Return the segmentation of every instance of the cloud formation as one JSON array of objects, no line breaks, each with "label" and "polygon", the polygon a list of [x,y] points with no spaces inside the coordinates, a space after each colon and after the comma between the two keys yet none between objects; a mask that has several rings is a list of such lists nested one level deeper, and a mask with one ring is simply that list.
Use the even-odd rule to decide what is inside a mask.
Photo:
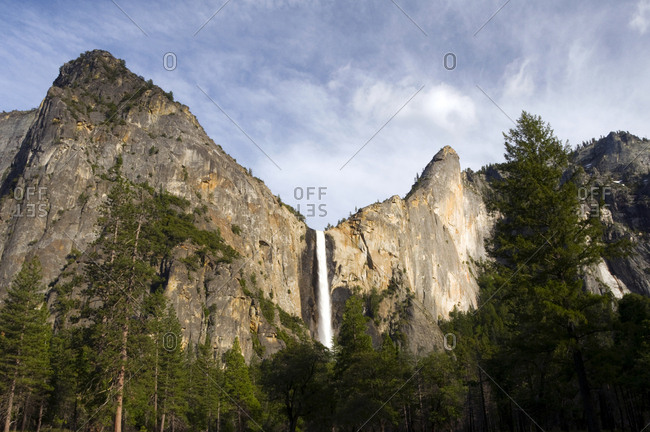
[{"label": "cloud formation", "polygon": [[[465,0],[399,0],[398,4],[418,26],[390,1],[290,0],[233,0],[226,2],[126,2],[116,1],[135,23],[111,2],[28,2],[17,8],[7,3],[0,4],[0,56],[4,63],[0,71],[0,110],[27,109],[38,105],[57,74],[59,66],[89,49],[102,48],[125,60],[129,68],[175,94],[176,99],[189,106],[211,137],[287,202],[296,206],[295,189],[309,186],[326,187],[327,216],[308,218],[309,225],[316,228],[335,222],[363,205],[408,192],[414,177],[442,146],[451,145],[459,153],[462,166],[477,169],[484,164],[503,160],[503,135],[523,109],[540,115],[553,126],[558,136],[574,144],[621,129],[649,137],[650,50],[647,37],[650,24],[650,0],[571,2],[510,2],[493,17],[504,1],[492,0],[478,3]],[[199,89],[198,84],[283,168],[279,171]],[[177,57],[177,68],[170,72],[163,67],[163,55],[171,52]],[[339,169],[364,145],[343,169]]]}]

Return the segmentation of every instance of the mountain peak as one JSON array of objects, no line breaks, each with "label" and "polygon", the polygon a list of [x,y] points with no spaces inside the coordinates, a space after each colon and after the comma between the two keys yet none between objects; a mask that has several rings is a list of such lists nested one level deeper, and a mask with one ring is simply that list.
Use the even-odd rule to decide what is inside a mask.
[{"label": "mountain peak", "polygon": [[650,165],[650,158],[647,151],[648,141],[646,138],[640,138],[626,131],[619,131],[615,132],[611,132],[606,136],[588,143],[583,143],[582,147],[575,150],[574,157],[574,161],[589,170],[596,169],[600,172],[605,172],[616,173],[627,176],[636,176],[646,174]]},{"label": "mountain peak", "polygon": [[453,148],[447,145],[437,152],[425,168],[421,176],[422,179],[430,179],[438,176],[440,172],[448,169],[448,167],[454,170],[459,170],[459,156]]},{"label": "mountain peak", "polygon": [[422,189],[430,191],[436,189],[445,189],[450,185],[458,182],[460,178],[460,167],[459,156],[452,147],[447,145],[438,151],[426,166],[414,185],[412,186],[411,191],[407,194],[407,198],[417,191]]},{"label": "mountain peak", "polygon": [[88,84],[94,81],[102,81],[115,82],[118,77],[123,77],[128,76],[134,78],[138,77],[126,68],[124,60],[115,58],[110,52],[97,49],[83,53],[76,59],[70,61],[61,66],[58,78],[54,81],[54,85],[58,87],[64,87]]}]

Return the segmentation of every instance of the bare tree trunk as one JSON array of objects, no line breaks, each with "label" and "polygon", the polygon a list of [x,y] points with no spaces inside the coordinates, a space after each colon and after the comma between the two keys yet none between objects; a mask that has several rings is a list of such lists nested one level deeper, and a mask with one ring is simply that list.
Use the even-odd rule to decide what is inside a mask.
[{"label": "bare tree trunk", "polygon": [[[123,401],[126,370],[126,366],[128,359],[127,344],[128,346],[129,320],[131,317],[131,308],[127,306],[127,310],[125,316],[125,323],[123,324],[120,359],[121,359],[120,371],[118,375],[115,420],[114,432],[122,432]],[[142,219],[140,219],[136,230],[132,258],[132,263],[136,262],[139,238],[142,225]],[[132,271],[129,283],[129,293],[131,292],[135,283],[132,268]]]},{"label": "bare tree trunk", "polygon": [[217,411],[217,431],[215,432],[220,432],[220,407],[221,403],[219,398],[218,402]]},{"label": "bare tree trunk", "polygon": [[418,400],[420,412],[420,425],[421,431],[425,432],[426,431],[425,414],[422,395],[422,383],[420,377],[418,377]]},{"label": "bare tree trunk", "polygon": [[17,362],[16,369],[15,369],[9,392],[9,394],[5,419],[4,432],[10,432],[11,419],[13,407],[13,403],[15,392],[17,377],[18,372],[17,369],[19,363]]},{"label": "bare tree trunk", "polygon": [[127,350],[128,333],[129,331],[128,319],[130,318],[127,313],[126,321],[123,326],[122,335],[122,343],[120,356],[121,362],[120,370],[118,375],[116,391],[116,408],[115,419],[114,432],[122,432],[122,425],[123,403],[126,368],[126,364],[128,359]]},{"label": "bare tree trunk", "polygon": [[24,432],[26,427],[27,418],[27,414],[29,403],[30,394],[27,394],[23,406],[23,414],[21,424],[21,432]]},{"label": "bare tree trunk", "polygon": [[154,373],[154,432],[158,427],[158,370],[158,340],[156,340],[155,368]]},{"label": "bare tree trunk", "polygon": [[482,372],[481,368],[479,368],[479,380],[480,392],[481,402],[483,421],[483,431],[488,431],[488,424],[486,404],[485,396],[484,392],[484,388]]},{"label": "bare tree trunk", "polygon": [[573,353],[574,365],[576,369],[580,391],[582,398],[584,413],[587,422],[588,432],[599,432],[600,429],[593,405],[593,403],[582,356],[581,352],[577,347]]},{"label": "bare tree trunk", "polygon": [[160,427],[160,432],[164,432],[165,422],[166,413],[163,411],[161,418]]},{"label": "bare tree trunk", "polygon": [[38,420],[36,430],[35,432],[40,432],[41,427],[42,423],[42,419],[44,410],[44,403],[42,400],[40,404],[39,411]]}]

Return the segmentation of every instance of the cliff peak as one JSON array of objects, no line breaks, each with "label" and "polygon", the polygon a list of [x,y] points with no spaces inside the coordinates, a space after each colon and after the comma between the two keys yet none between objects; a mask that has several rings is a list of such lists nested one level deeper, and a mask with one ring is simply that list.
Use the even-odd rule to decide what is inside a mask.
[{"label": "cliff peak", "polygon": [[459,156],[452,147],[447,145],[438,151],[424,169],[422,173],[405,198],[412,196],[416,191],[421,190],[430,191],[436,189],[446,189],[454,182],[458,182],[460,178],[460,169]]},{"label": "cliff peak", "polygon": [[648,142],[647,138],[640,138],[626,131],[611,132],[605,137],[585,143],[574,151],[574,161],[589,170],[595,169],[602,172],[616,173],[627,177],[645,175],[650,167],[650,158],[647,151]]},{"label": "cliff peak", "polygon": [[116,81],[118,77],[124,78],[126,77],[137,79],[138,77],[126,68],[124,60],[115,58],[109,51],[95,49],[82,53],[79,57],[64,64],[59,71],[59,75],[54,82],[54,86],[61,87],[75,87],[99,81],[112,83]]}]

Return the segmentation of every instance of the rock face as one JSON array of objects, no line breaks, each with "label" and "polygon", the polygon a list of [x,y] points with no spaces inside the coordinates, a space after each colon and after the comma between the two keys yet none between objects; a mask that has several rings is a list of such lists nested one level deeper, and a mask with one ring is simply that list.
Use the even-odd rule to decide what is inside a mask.
[{"label": "rock face", "polygon": [[632,253],[624,258],[604,260],[594,274],[616,294],[633,292],[650,297],[650,141],[636,137],[627,132],[613,132],[603,138],[586,143],[574,153],[574,161],[583,167],[594,183],[601,187],[601,191],[583,190],[583,197],[586,201],[594,195],[605,203],[600,209],[604,221],[608,224],[607,235],[612,239],[627,237],[632,241]]},{"label": "rock face", "polygon": [[[38,110],[0,114],[0,299],[25,258],[36,253],[42,262],[51,306],[57,301],[57,287],[64,275],[80,268],[90,259],[99,210],[111,186],[106,174],[118,164],[127,179],[167,191],[189,201],[199,228],[219,231],[227,243],[241,254],[233,263],[187,264],[195,248],[187,243],[176,248],[161,272],[165,278],[165,294],[175,307],[182,325],[184,343],[195,343],[209,338],[216,352],[225,352],[239,336],[246,359],[280,350],[287,336],[305,331],[316,338],[317,332],[315,232],[307,227],[296,212],[273,195],[262,181],[252,176],[208,137],[188,108],[172,100],[171,95],[127,70],[122,62],[104,51],[91,51],[64,65]],[[482,198],[490,187],[483,174],[461,172],[457,154],[448,146],[438,152],[405,198],[395,196],[365,208],[326,233],[327,254],[336,333],[340,324],[345,300],[355,292],[366,296],[366,313],[372,318],[371,331],[376,344],[386,332],[418,354],[441,347],[444,339],[436,323],[455,307],[464,310],[475,304],[478,287],[474,278],[474,261],[485,258],[484,242],[494,225]],[[620,132],[583,147],[574,157],[598,182],[614,185],[608,198],[609,237],[628,235],[635,241],[635,255],[624,259],[605,261],[592,271],[589,282],[594,291],[605,285],[621,294],[629,290],[650,295],[648,232],[648,142]]]},{"label": "rock face", "polygon": [[[406,311],[408,324],[404,330],[411,343],[411,349],[415,352],[429,351],[442,345],[442,336],[436,325],[438,319],[446,318],[454,306],[463,311],[475,304],[478,288],[472,273],[474,261],[485,257],[484,241],[492,225],[477,186],[466,174],[461,173],[458,155],[449,147],[445,147],[436,154],[405,199],[395,196],[383,202],[362,209],[350,218],[327,233],[331,243],[331,282],[334,306],[337,317],[341,316],[344,300],[354,289],[370,294],[374,289],[381,293],[392,292],[402,293],[407,296]],[[377,326],[380,333],[395,327],[396,321],[388,319]],[[387,298],[381,301],[391,303],[394,299]],[[395,310],[403,300],[401,296]]]},{"label": "rock face", "polygon": [[[122,62],[103,51],[92,51],[65,65],[37,111],[3,114],[0,118],[0,150],[3,178],[0,188],[0,296],[28,254],[36,253],[42,262],[46,282],[55,282],[67,263],[66,257],[74,251],[85,252],[96,237],[98,210],[111,185],[103,176],[120,159],[124,176],[135,182],[143,182],[189,200],[202,229],[219,230],[226,241],[242,255],[233,264],[207,265],[196,270],[188,269],[181,260],[193,251],[178,247],[168,270],[166,294],[176,308],[183,327],[185,341],[202,341],[208,334],[217,350],[228,350],[236,336],[240,337],[245,356],[253,356],[253,338],[258,337],[261,345],[271,352],[282,346],[276,331],[283,328],[277,317],[270,323],[261,314],[259,297],[272,298],[276,305],[313,326],[313,232],[270,192],[262,181],[251,176],[207,136],[187,107],[172,101],[163,91],[128,71]],[[246,296],[241,288],[245,283],[251,293],[260,290],[260,295]]]}]

